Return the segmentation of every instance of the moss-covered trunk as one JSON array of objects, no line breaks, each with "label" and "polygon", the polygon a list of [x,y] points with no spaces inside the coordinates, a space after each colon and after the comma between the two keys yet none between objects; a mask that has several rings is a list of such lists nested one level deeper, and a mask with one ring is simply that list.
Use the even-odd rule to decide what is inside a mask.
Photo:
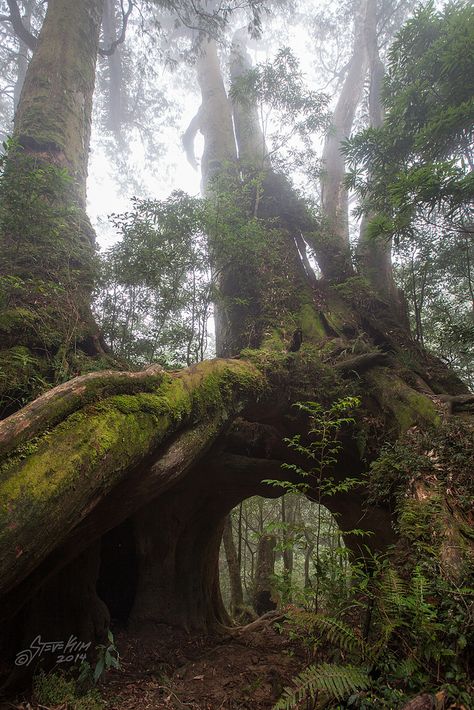
[{"label": "moss-covered trunk", "polygon": [[91,293],[94,283],[94,235],[85,211],[87,168],[90,138],[92,105],[99,32],[102,14],[102,0],[51,0],[34,54],[29,64],[15,116],[13,143],[4,161],[1,183],[0,240],[0,416],[4,416],[51,382],[57,382],[81,371],[87,356],[103,354],[104,348],[90,310]]}]

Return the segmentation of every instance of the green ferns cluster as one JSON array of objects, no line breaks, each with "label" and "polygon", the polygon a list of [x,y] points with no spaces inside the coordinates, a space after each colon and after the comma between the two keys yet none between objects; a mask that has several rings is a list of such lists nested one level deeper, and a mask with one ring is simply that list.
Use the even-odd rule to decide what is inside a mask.
[{"label": "green ferns cluster", "polygon": [[[299,706],[303,700],[311,699],[314,708],[328,708],[353,707],[362,710],[381,708],[396,710],[416,693],[441,691],[447,699],[470,706],[469,646],[474,640],[471,615],[473,590],[468,587],[454,589],[441,579],[431,580],[420,565],[408,580],[403,579],[388,560],[375,559],[371,570],[353,584],[352,600],[338,618],[294,610],[289,618],[290,627],[303,625],[315,648],[320,660],[311,664],[298,676],[276,704],[273,710],[287,710]],[[328,654],[334,659],[331,663],[326,660]]]}]

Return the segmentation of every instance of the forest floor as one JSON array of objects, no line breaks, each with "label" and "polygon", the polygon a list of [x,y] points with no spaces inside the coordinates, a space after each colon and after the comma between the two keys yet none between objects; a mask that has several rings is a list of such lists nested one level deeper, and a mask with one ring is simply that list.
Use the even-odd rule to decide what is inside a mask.
[{"label": "forest floor", "polygon": [[[198,710],[270,710],[284,689],[305,665],[302,648],[278,627],[283,618],[272,614],[270,619],[264,617],[244,627],[233,629],[228,633],[211,636],[193,635],[165,626],[134,636],[123,630],[114,629],[115,644],[120,654],[120,669],[108,671],[98,685],[106,710],[175,710],[179,709]],[[73,705],[64,703],[59,706],[47,706],[24,698],[5,704],[0,703],[0,710],[70,710]]]},{"label": "forest floor", "polygon": [[160,633],[158,642],[156,634],[138,638],[117,634],[116,643],[121,652],[121,670],[109,672],[101,690],[108,710],[144,710],[189,708],[195,710],[267,709],[272,707],[281,694],[282,690],[301,669],[302,659],[294,643],[268,623],[261,623],[233,634],[210,637],[192,636],[167,628]]}]

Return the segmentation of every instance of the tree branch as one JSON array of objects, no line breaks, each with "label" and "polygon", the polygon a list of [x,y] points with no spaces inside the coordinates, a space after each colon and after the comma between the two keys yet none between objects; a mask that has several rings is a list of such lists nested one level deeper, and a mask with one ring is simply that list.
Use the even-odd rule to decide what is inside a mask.
[{"label": "tree branch", "polygon": [[32,34],[24,25],[16,0],[6,0],[10,11],[10,16],[1,16],[0,21],[9,21],[11,24],[16,34],[23,43],[32,51],[36,49],[38,41],[37,37]]},{"label": "tree branch", "polygon": [[104,57],[113,55],[117,47],[124,42],[126,36],[126,32],[129,18],[133,10],[134,6],[134,0],[128,0],[128,7],[126,11],[125,10],[123,0],[121,0],[122,24],[122,29],[120,34],[118,38],[112,42],[109,48],[107,49],[99,47],[98,52],[100,55]]}]

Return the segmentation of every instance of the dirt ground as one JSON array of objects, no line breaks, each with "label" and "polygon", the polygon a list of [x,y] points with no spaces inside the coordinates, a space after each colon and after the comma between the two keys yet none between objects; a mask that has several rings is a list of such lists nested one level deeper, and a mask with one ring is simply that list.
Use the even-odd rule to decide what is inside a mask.
[{"label": "dirt ground", "polygon": [[197,710],[266,709],[272,707],[282,690],[301,669],[301,659],[292,643],[267,623],[230,636],[200,637],[190,636],[164,628],[157,643],[157,636],[135,638],[118,634],[115,642],[121,651],[121,671],[109,671],[101,690],[109,710],[145,710],[187,708]]},{"label": "dirt ground", "polygon": [[[98,685],[107,710],[173,710],[178,709],[205,710],[270,709],[294,676],[301,670],[303,663],[301,652],[285,633],[278,633],[278,619],[264,618],[244,627],[214,636],[196,636],[163,625],[139,636],[133,636],[123,630],[114,629],[115,644],[120,654],[120,669],[108,671]],[[0,710],[70,710],[68,704],[47,708],[23,696],[10,702],[0,703]]]}]

